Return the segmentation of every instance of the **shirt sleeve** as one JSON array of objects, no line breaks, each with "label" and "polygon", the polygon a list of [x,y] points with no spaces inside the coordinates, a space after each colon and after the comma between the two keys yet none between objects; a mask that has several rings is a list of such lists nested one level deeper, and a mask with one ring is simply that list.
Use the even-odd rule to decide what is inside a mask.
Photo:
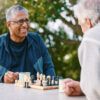
[{"label": "shirt sleeve", "polygon": [[54,63],[53,65],[52,59],[48,51],[48,50],[45,45],[42,38],[41,39],[40,35],[37,35],[39,39],[39,43],[41,48],[41,51],[43,59],[43,72],[46,76],[47,75],[55,76]]},{"label": "shirt sleeve", "polygon": [[100,98],[100,83],[99,85],[100,81],[100,43],[97,42],[99,41],[85,40],[87,41],[82,41],[81,45],[80,45],[78,53],[80,65],[81,65],[81,79],[80,84],[82,89],[88,100],[99,100]]},{"label": "shirt sleeve", "polygon": [[4,75],[7,71],[8,70],[4,67],[0,65],[0,82],[3,82],[3,77]]}]

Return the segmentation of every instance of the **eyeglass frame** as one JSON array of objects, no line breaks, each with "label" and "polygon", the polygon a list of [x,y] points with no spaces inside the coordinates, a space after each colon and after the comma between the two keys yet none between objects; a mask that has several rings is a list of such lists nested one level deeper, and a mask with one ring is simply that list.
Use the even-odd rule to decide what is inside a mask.
[{"label": "eyeglass frame", "polygon": [[22,25],[25,21],[25,23],[30,24],[30,20],[26,18],[27,19],[20,19],[15,21],[15,20],[10,21],[8,22],[13,22],[19,25]]}]

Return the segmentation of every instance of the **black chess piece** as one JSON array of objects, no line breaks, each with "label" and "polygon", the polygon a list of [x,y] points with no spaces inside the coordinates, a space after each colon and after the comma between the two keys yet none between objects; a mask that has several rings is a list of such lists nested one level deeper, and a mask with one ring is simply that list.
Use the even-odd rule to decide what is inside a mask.
[{"label": "black chess piece", "polygon": [[25,86],[23,87],[27,88],[30,88],[29,83],[30,82],[25,82]]},{"label": "black chess piece", "polygon": [[59,85],[59,79],[63,79],[63,77],[61,76],[55,76],[55,85]]},{"label": "black chess piece", "polygon": [[35,83],[35,76],[33,75],[29,76],[31,77],[31,82],[34,83]]},{"label": "black chess piece", "polygon": [[54,85],[55,85],[55,76],[52,76],[51,84]]},{"label": "black chess piece", "polygon": [[43,80],[40,80],[41,84],[40,82],[40,86],[43,86],[42,81]]},{"label": "black chess piece", "polygon": [[47,86],[51,86],[51,76],[47,76]]},{"label": "black chess piece", "polygon": [[49,79],[47,77],[47,86],[51,85],[49,83]]}]

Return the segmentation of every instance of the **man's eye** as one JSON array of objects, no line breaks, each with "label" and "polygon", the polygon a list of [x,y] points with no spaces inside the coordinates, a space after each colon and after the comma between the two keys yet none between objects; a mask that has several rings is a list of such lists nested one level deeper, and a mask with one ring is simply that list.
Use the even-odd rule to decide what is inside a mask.
[{"label": "man's eye", "polygon": [[25,19],[26,22],[30,21],[28,20],[30,19]]},{"label": "man's eye", "polygon": [[18,21],[19,23],[28,22],[30,20],[26,19],[22,19]]},{"label": "man's eye", "polygon": [[17,22],[22,23],[24,22],[24,20],[20,20]]}]

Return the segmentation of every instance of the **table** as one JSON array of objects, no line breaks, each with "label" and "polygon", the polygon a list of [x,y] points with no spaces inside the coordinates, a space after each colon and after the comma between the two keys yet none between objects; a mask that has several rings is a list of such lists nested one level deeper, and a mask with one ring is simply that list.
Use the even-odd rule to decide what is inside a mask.
[{"label": "table", "polygon": [[59,89],[53,90],[40,90],[28,88],[25,88],[17,87],[13,84],[8,84],[0,83],[0,100],[86,100],[85,96],[71,97],[67,96],[63,93],[61,93],[57,90]]}]

